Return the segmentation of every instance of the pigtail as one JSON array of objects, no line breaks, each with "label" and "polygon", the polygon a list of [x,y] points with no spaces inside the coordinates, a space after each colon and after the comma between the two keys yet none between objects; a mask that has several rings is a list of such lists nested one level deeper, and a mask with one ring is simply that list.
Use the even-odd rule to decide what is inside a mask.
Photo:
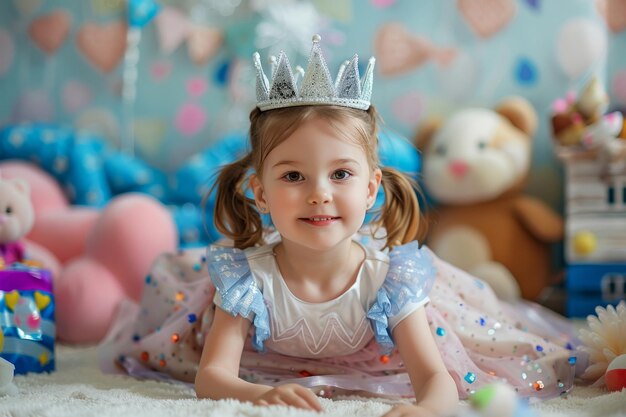
[{"label": "pigtail", "polygon": [[251,165],[252,156],[250,154],[222,168],[213,187],[217,187],[216,205],[214,215],[214,222],[218,231],[228,238],[232,239],[236,248],[243,249],[253,246],[262,241],[262,220],[254,205],[254,200],[246,196],[244,190],[244,183],[247,179],[246,175]]},{"label": "pigtail", "polygon": [[385,200],[380,212],[381,213],[377,223],[385,228],[387,241],[385,247],[389,248],[410,242],[416,239],[419,241],[425,236],[425,228],[419,226],[424,225],[417,196],[419,189],[416,183],[396,169],[388,167],[382,167],[382,184],[385,194]]}]

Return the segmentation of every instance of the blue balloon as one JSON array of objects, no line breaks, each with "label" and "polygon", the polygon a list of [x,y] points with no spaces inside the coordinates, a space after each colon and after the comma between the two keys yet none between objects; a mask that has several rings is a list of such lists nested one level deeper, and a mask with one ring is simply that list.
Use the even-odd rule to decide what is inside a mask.
[{"label": "blue balloon", "polygon": [[142,28],[148,23],[157,15],[161,8],[160,5],[153,0],[128,0],[128,22],[131,27]]}]

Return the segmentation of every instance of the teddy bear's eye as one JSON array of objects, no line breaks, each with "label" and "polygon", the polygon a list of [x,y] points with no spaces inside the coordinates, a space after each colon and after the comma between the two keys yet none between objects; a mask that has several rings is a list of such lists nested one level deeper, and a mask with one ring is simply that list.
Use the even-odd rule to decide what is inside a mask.
[{"label": "teddy bear's eye", "polygon": [[12,214],[13,211],[11,206],[7,206],[5,210],[5,213],[8,214]]},{"label": "teddy bear's eye", "polygon": [[435,151],[436,154],[441,156],[446,154],[447,150],[445,145],[441,144],[440,144],[436,146]]}]

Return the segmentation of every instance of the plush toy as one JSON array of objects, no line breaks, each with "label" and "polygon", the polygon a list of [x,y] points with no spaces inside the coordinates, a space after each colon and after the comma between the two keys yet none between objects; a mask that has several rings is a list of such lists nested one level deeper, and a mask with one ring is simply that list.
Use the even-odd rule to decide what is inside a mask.
[{"label": "plush toy", "polygon": [[423,151],[423,179],[426,191],[437,203],[431,213],[428,244],[440,257],[488,282],[502,299],[517,299],[520,294],[527,299],[535,299],[552,280],[550,244],[563,238],[563,219],[539,199],[522,194],[529,171],[531,154],[531,144],[537,123],[537,116],[532,106],[524,98],[512,97],[504,100],[495,110],[484,108],[468,108],[455,113],[443,123],[435,120],[426,121],[415,136],[416,145]]},{"label": "plush toy", "polygon": [[595,76],[585,86],[578,97],[571,92],[564,98],[556,99],[552,106],[551,123],[553,137],[561,151],[566,148],[573,149],[581,154],[586,151],[598,157],[599,161],[608,166],[626,160],[626,127],[622,113],[617,111],[605,114],[609,104],[609,97],[601,83]]},{"label": "plush toy", "polygon": [[22,179],[2,179],[0,176],[0,266],[8,265],[17,262],[21,262],[25,260],[24,245],[21,240],[32,228],[34,221],[34,213],[29,194],[30,191],[28,183]]},{"label": "plush toy", "polygon": [[72,343],[94,343],[102,339],[111,323],[118,302],[125,297],[138,301],[151,264],[160,253],[176,251],[178,239],[176,228],[170,214],[163,205],[151,197],[141,194],[123,194],[111,200],[102,210],[69,205],[60,187],[48,174],[30,163],[5,161],[0,164],[0,168],[5,178],[22,178],[29,184],[35,215],[34,225],[25,242],[26,250],[33,253],[33,258],[41,259],[45,267],[53,271],[56,306],[57,336],[60,340]]}]

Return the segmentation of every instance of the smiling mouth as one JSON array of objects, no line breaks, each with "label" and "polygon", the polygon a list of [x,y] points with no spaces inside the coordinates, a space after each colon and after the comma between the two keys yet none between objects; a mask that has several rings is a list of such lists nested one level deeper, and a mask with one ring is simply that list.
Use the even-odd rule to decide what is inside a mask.
[{"label": "smiling mouth", "polygon": [[324,225],[329,224],[336,220],[340,219],[340,217],[324,216],[314,216],[316,217],[302,218],[298,219],[300,220],[310,224],[317,225]]}]

